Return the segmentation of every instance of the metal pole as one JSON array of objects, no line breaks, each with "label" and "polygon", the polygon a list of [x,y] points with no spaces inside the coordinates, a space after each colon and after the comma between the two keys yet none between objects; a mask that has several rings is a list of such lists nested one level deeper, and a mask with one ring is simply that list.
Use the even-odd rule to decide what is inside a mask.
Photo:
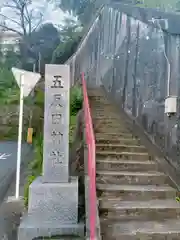
[{"label": "metal pole", "polygon": [[36,64],[34,62],[33,67],[33,72],[35,72],[36,68]]},{"label": "metal pole", "polygon": [[[32,109],[33,105],[33,100],[35,93],[34,92],[34,88],[31,92],[32,104],[31,102],[30,116],[29,123],[29,127],[32,127],[32,123],[33,111]],[[33,72],[35,73],[36,66],[34,62],[33,67]]]},{"label": "metal pole", "polygon": [[21,75],[20,84],[20,102],[19,119],[19,124],[18,137],[18,141],[17,156],[17,160],[16,177],[16,187],[15,196],[17,200],[19,197],[19,192],[20,178],[20,174],[21,160],[21,156],[22,140],[22,136],[23,120],[23,109],[24,97],[23,99],[24,91],[24,75]]},{"label": "metal pole", "polygon": [[41,53],[39,51],[38,64],[38,69],[39,67],[38,71],[40,74],[41,68]]}]

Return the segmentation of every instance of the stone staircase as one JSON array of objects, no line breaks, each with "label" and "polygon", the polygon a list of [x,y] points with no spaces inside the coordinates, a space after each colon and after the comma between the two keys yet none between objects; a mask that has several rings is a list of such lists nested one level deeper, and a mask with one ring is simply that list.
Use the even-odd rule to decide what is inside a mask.
[{"label": "stone staircase", "polygon": [[99,200],[99,210],[102,240],[165,240],[176,240],[180,239],[180,203],[176,202],[176,189],[172,187],[173,185],[169,177],[162,172],[154,156],[151,156],[146,148],[137,137],[134,137],[126,124],[124,117],[117,114],[117,112],[103,94],[102,90],[89,90],[89,98],[95,133],[96,143],[96,168],[97,175],[96,179],[97,193]]}]

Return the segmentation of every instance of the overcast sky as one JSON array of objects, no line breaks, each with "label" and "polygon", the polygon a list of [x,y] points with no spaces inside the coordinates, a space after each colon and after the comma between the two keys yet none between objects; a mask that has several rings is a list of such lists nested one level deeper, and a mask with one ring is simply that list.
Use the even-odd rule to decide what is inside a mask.
[{"label": "overcast sky", "polygon": [[45,12],[44,11],[44,15],[45,21],[51,21],[55,24],[57,24],[62,23],[63,19],[69,15],[67,14],[66,14],[62,11],[60,10],[62,9],[58,8],[55,9],[54,5],[51,3],[47,3],[47,1],[45,0],[34,0],[34,6],[41,7],[42,7]]}]

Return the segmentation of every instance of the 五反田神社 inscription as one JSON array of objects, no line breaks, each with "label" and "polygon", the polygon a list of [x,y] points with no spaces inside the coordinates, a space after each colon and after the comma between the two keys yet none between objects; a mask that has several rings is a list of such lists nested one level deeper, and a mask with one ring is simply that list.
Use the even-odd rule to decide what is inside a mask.
[{"label": "\u4e94\u53cd\u7530\u795e\u793e inscription", "polygon": [[54,99],[51,105],[51,107],[57,107],[62,108],[63,106],[61,102],[62,102],[63,96],[60,94],[55,94],[54,97]]},{"label": "\u4e94\u53cd\u7530\u795e\u793e inscription", "polygon": [[62,157],[62,155],[60,151],[56,150],[55,150],[50,153],[51,158],[52,156],[55,157]]},{"label": "\u4e94\u53cd\u7530\u795e\u793e inscription", "polygon": [[53,161],[54,164],[61,164],[63,161],[62,156],[63,158],[63,154],[59,151],[58,150],[56,151],[57,150],[53,151],[50,153],[50,157]]},{"label": "\u4e94\u53cd\u7530\u795e\u793e inscription", "polygon": [[60,124],[61,123],[62,115],[61,113],[53,113],[52,116],[52,124]]},{"label": "\u4e94\u53cd\u7530\u795e\u793e inscription", "polygon": [[[50,179],[51,183],[53,180],[51,179],[58,179],[59,182],[64,181],[62,182],[68,181],[69,173],[68,174],[69,154],[69,146],[68,142],[69,136],[69,88],[70,84],[69,75],[69,66],[63,65],[46,65],[45,93],[45,116],[44,139],[44,160],[43,165],[44,175],[46,179]],[[57,176],[58,171],[59,175]]]},{"label": "\u4e94\u53cd\u7530\u795e\u793e inscription", "polygon": [[63,134],[61,132],[57,131],[53,130],[55,131],[52,131],[52,135],[51,133],[53,143],[56,144],[60,144],[62,140],[63,136]]},{"label": "\u4e94\u53cd\u7530\u795e\u793e inscription", "polygon": [[62,77],[63,76],[54,76],[53,85],[52,84],[51,88],[63,88]]}]

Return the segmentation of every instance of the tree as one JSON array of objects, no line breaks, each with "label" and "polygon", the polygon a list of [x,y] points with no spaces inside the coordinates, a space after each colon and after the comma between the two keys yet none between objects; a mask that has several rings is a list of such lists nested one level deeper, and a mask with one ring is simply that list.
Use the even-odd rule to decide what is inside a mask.
[{"label": "tree", "polygon": [[67,61],[70,56],[75,52],[78,45],[82,37],[82,27],[78,26],[76,22],[69,18],[64,20],[65,24],[62,28],[61,32],[61,41],[60,43],[54,51],[53,54],[51,63],[57,63],[62,64],[66,61]]},{"label": "tree", "polygon": [[0,28],[5,31],[11,31],[17,34],[21,37],[20,43],[21,59],[22,66],[20,67],[24,68],[26,64],[27,54],[29,50],[30,46],[29,41],[30,37],[39,27],[42,23],[43,19],[42,8],[38,7],[34,8],[32,1],[33,0],[6,0],[5,2],[1,4],[0,21]]},{"label": "tree", "polygon": [[75,16],[78,16],[78,18],[83,25],[87,25],[91,20],[94,15],[103,4],[106,3],[106,0],[102,1],[103,0],[61,0],[59,5],[59,1],[55,0],[54,0],[61,9],[66,12],[66,11]]},{"label": "tree", "polygon": [[73,39],[80,34],[80,36],[83,29],[79,22],[78,22],[73,19],[69,17],[70,18],[65,18],[65,20],[64,20],[62,25],[61,26],[61,32],[60,30],[61,36],[61,40],[62,42],[69,41],[67,40]]},{"label": "tree", "polygon": [[52,62],[51,61],[53,50],[56,49],[60,42],[60,34],[53,24],[49,23],[45,24],[43,24],[38,30],[32,33],[29,41],[30,47],[30,48],[28,52],[28,57],[32,59],[34,59],[34,63],[36,60],[36,67],[37,65],[37,61],[39,57],[39,53],[41,57],[41,66],[44,66],[44,64]]},{"label": "tree", "polygon": [[14,52],[14,50],[10,48],[9,48],[5,55],[5,56],[2,57],[2,60],[4,57],[4,61],[3,62],[7,69],[9,69],[10,72],[11,70],[11,68],[14,67],[19,67],[21,65],[20,60],[20,56],[18,52]]},{"label": "tree", "polygon": [[29,35],[37,29],[41,24],[43,19],[42,9],[33,8],[32,1],[33,0],[7,0],[6,2],[1,5],[0,22],[0,27],[5,30],[12,31],[18,34],[23,37]]}]

